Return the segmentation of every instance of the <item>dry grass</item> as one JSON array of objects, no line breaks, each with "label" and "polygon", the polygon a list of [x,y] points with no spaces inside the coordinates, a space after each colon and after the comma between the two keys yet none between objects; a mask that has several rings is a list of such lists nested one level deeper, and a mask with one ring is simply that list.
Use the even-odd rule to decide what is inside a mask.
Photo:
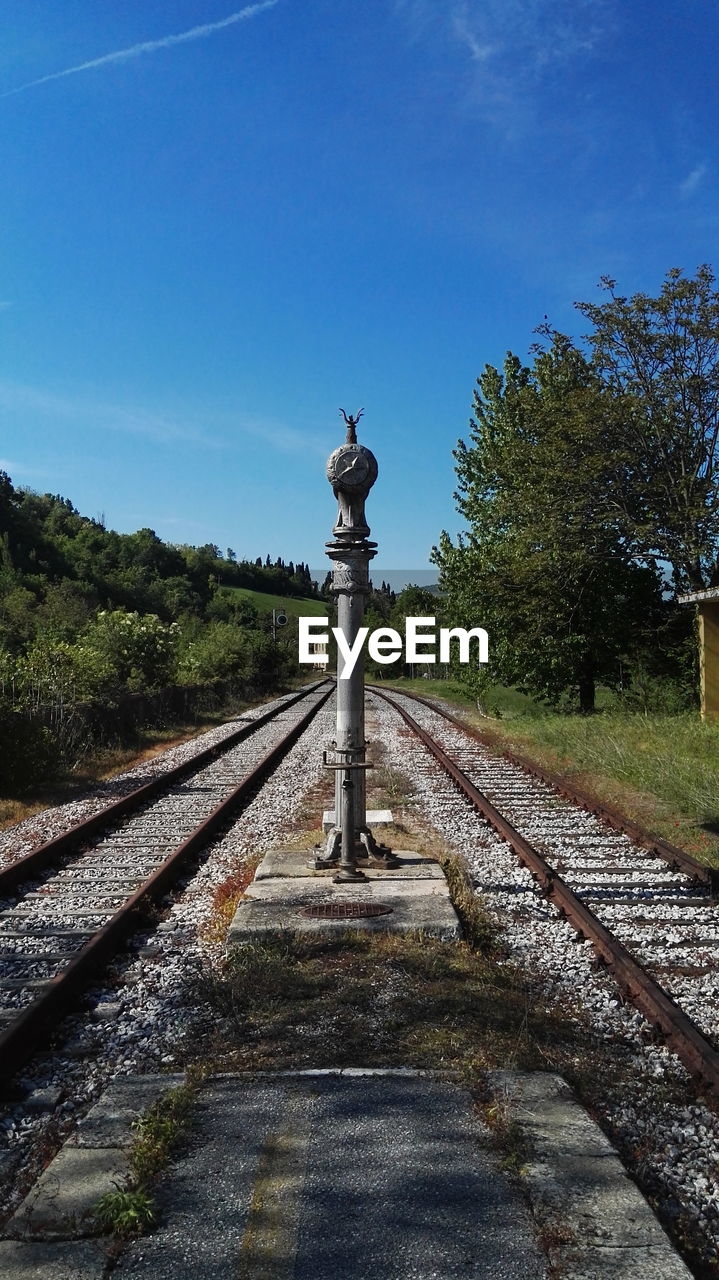
[{"label": "dry grass", "polygon": [[500,965],[465,943],[444,943],[418,935],[370,935],[359,931],[339,937],[299,938],[290,934],[235,949],[221,974],[208,971],[201,980],[201,994],[222,1018],[202,1052],[227,1070],[274,1069],[352,1065],[403,1066],[458,1071],[465,1075],[496,1065],[545,1066],[555,1061],[555,1046],[562,1041],[559,1019],[545,1008],[528,976],[507,963]]},{"label": "dry grass", "polygon": [[206,922],[200,927],[199,933],[201,938],[211,944],[220,945],[224,942],[229,927],[242,897],[253,878],[262,855],[258,853],[255,857],[249,859],[214,888],[212,902],[212,911]]}]

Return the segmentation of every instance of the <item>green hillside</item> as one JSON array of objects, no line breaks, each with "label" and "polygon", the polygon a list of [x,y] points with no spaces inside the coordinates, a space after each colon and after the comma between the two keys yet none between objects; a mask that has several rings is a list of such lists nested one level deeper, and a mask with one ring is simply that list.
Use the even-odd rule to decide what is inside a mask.
[{"label": "green hillside", "polygon": [[[75,765],[111,736],[126,733],[118,708],[131,695],[142,695],[143,716],[166,717],[162,691],[183,689],[182,706],[202,688],[207,699],[221,698],[228,702],[280,688],[300,673],[297,657],[297,616],[324,613],[308,565],[279,558],[238,559],[234,550],[209,543],[199,547],[164,543],[150,527],[125,535],[106,528],[103,522],[80,515],[69,499],[16,488],[7,474],[0,469],[0,787],[16,793]],[[273,635],[272,608],[286,611],[290,624]]]},{"label": "green hillside", "polygon": [[237,587],[226,590],[235,598],[246,600],[252,604],[260,613],[276,610],[283,610],[289,617],[310,616],[327,616],[328,606],[326,602],[322,600],[303,598],[295,598],[262,592],[248,588]]}]

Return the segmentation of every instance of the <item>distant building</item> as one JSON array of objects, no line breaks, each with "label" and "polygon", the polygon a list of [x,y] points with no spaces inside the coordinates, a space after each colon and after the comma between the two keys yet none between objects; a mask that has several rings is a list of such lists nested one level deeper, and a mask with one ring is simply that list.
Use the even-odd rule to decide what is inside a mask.
[{"label": "distant building", "polygon": [[327,643],[318,641],[310,641],[308,646],[310,654],[315,660],[311,669],[325,671],[328,659],[327,654]]}]

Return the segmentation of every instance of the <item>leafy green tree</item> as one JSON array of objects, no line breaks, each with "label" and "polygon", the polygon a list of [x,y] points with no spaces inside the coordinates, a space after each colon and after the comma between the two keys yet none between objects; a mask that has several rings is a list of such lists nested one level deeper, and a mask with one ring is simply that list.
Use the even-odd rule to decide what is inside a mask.
[{"label": "leafy green tree", "polygon": [[178,659],[178,677],[182,684],[197,684],[246,675],[251,667],[250,646],[247,635],[235,625],[222,621],[214,621],[206,625],[186,628],[180,641]]},{"label": "leafy green tree", "polygon": [[669,271],[657,298],[640,292],[629,298],[617,295],[615,282],[606,276],[601,282],[610,299],[602,304],[578,303],[578,309],[592,324],[593,330],[588,336],[596,368],[621,409],[623,431],[622,466],[616,469],[613,498],[623,515],[625,534],[640,554],[668,562],[677,587],[699,589],[719,584],[719,487],[717,477],[719,438],[719,294],[711,267],[703,265],[691,279],[676,268]]},{"label": "leafy green tree", "polygon": [[36,593],[21,584],[19,578],[14,578],[7,582],[6,588],[0,596],[0,643],[11,649],[19,649],[31,642],[36,631],[38,599]]},{"label": "leafy green tree", "polygon": [[83,639],[88,648],[96,650],[110,661],[119,681],[134,691],[154,690],[170,684],[175,676],[177,624],[165,624],[155,614],[143,615],[136,612],[114,611],[101,611],[85,631]]},{"label": "leafy green tree", "polygon": [[43,601],[38,605],[34,615],[37,625],[38,631],[68,641],[74,641],[83,630],[98,607],[98,598],[92,586],[85,582],[77,582],[71,579],[62,579],[58,582],[51,582],[45,586]]},{"label": "leafy green tree", "polygon": [[16,705],[37,711],[41,709],[50,710],[55,718],[61,718],[66,709],[81,701],[91,701],[104,698],[116,682],[116,672],[109,655],[88,644],[73,644],[43,632],[34,642],[27,652],[15,659],[13,677]]},{"label": "leafy green tree", "polygon": [[489,634],[491,671],[496,678],[556,703],[566,696],[577,697],[582,711],[593,710],[597,680],[612,685],[619,679],[619,658],[646,641],[662,609],[660,576],[654,568],[637,566],[624,536],[622,517],[610,498],[620,443],[618,404],[589,362],[567,339],[555,334],[551,349],[537,353],[531,369],[510,353],[502,374],[488,365],[477,383],[469,445],[461,440],[455,453],[458,480],[457,505],[469,528],[454,544],[445,532],[432,556],[440,571],[448,625],[484,626]]}]

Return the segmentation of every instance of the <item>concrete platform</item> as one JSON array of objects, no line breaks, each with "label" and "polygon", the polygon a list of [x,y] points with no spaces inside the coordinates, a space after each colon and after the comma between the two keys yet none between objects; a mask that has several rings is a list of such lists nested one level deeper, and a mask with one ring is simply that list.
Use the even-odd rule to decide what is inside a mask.
[{"label": "concrete platform", "polygon": [[[417,931],[449,942],[461,938],[461,927],[451,902],[444,873],[436,862],[413,852],[396,852],[402,863],[396,869],[366,868],[366,881],[339,885],[333,884],[334,871],[317,872],[307,868],[308,852],[276,850],[266,855],[237,909],[227,937],[227,949],[282,932],[324,935],[360,930],[376,933],[404,933]],[[350,918],[319,919],[300,915],[301,909],[319,904],[379,904],[390,908],[387,914]]]},{"label": "concrete platform", "polygon": [[549,1257],[565,1280],[689,1280],[692,1274],[679,1257],[646,1200],[626,1172],[612,1144],[580,1104],[563,1078],[552,1073],[499,1070],[488,1073],[488,1086],[522,1137],[528,1155],[520,1173],[538,1226],[555,1245],[549,1247]]},{"label": "concrete platform", "polygon": [[[312,851],[283,850],[278,848],[267,853],[255,872],[254,881],[283,878],[331,880],[337,869],[317,870],[310,865],[313,857]],[[438,862],[414,851],[393,851],[393,855],[400,860],[400,866],[391,869],[363,866],[362,869],[370,880],[397,880],[432,879],[444,881],[444,873]]]},{"label": "concrete platform", "polygon": [[[387,809],[381,810],[366,810],[366,821],[368,826],[383,825],[388,825],[393,823],[393,816],[391,810]],[[335,810],[328,810],[323,812],[323,829],[326,835],[335,825]]]},{"label": "concrete platform", "polygon": [[107,1274],[109,1263],[107,1242],[73,1240],[57,1243],[0,1241],[0,1275],[5,1280],[103,1280]]},{"label": "concrete platform", "polygon": [[[112,1157],[119,1185],[130,1175],[125,1148],[134,1118],[177,1081],[179,1077],[143,1076],[116,1079],[66,1143],[8,1225],[0,1247],[2,1280],[108,1280],[109,1273],[157,1280],[411,1280],[545,1280],[547,1272],[571,1280],[690,1280],[690,1274],[609,1142],[561,1078],[551,1073],[492,1071],[487,1076],[488,1089],[522,1141],[521,1190],[502,1168],[501,1154],[466,1089],[429,1071],[355,1067],[216,1076],[203,1087],[183,1143],[157,1187],[159,1224],[152,1234],[128,1244],[116,1268],[109,1239],[86,1240],[96,1198],[107,1189],[107,1160]],[[548,1261],[536,1246],[537,1229],[546,1241]]]},{"label": "concrete platform", "polygon": [[203,1095],[192,1137],[160,1190],[161,1223],[151,1236],[130,1244],[118,1261],[114,1276],[169,1280],[429,1280],[545,1280],[545,1262],[534,1241],[531,1217],[518,1191],[500,1167],[498,1157],[466,1089],[433,1079],[375,1072],[350,1076],[326,1073],[256,1079],[224,1077],[213,1082]]},{"label": "concrete platform", "polygon": [[97,1201],[104,1195],[126,1185],[128,1169],[124,1151],[118,1147],[83,1149],[65,1144],[47,1167],[6,1226],[7,1235],[16,1240],[61,1240],[102,1234],[94,1212]]}]

